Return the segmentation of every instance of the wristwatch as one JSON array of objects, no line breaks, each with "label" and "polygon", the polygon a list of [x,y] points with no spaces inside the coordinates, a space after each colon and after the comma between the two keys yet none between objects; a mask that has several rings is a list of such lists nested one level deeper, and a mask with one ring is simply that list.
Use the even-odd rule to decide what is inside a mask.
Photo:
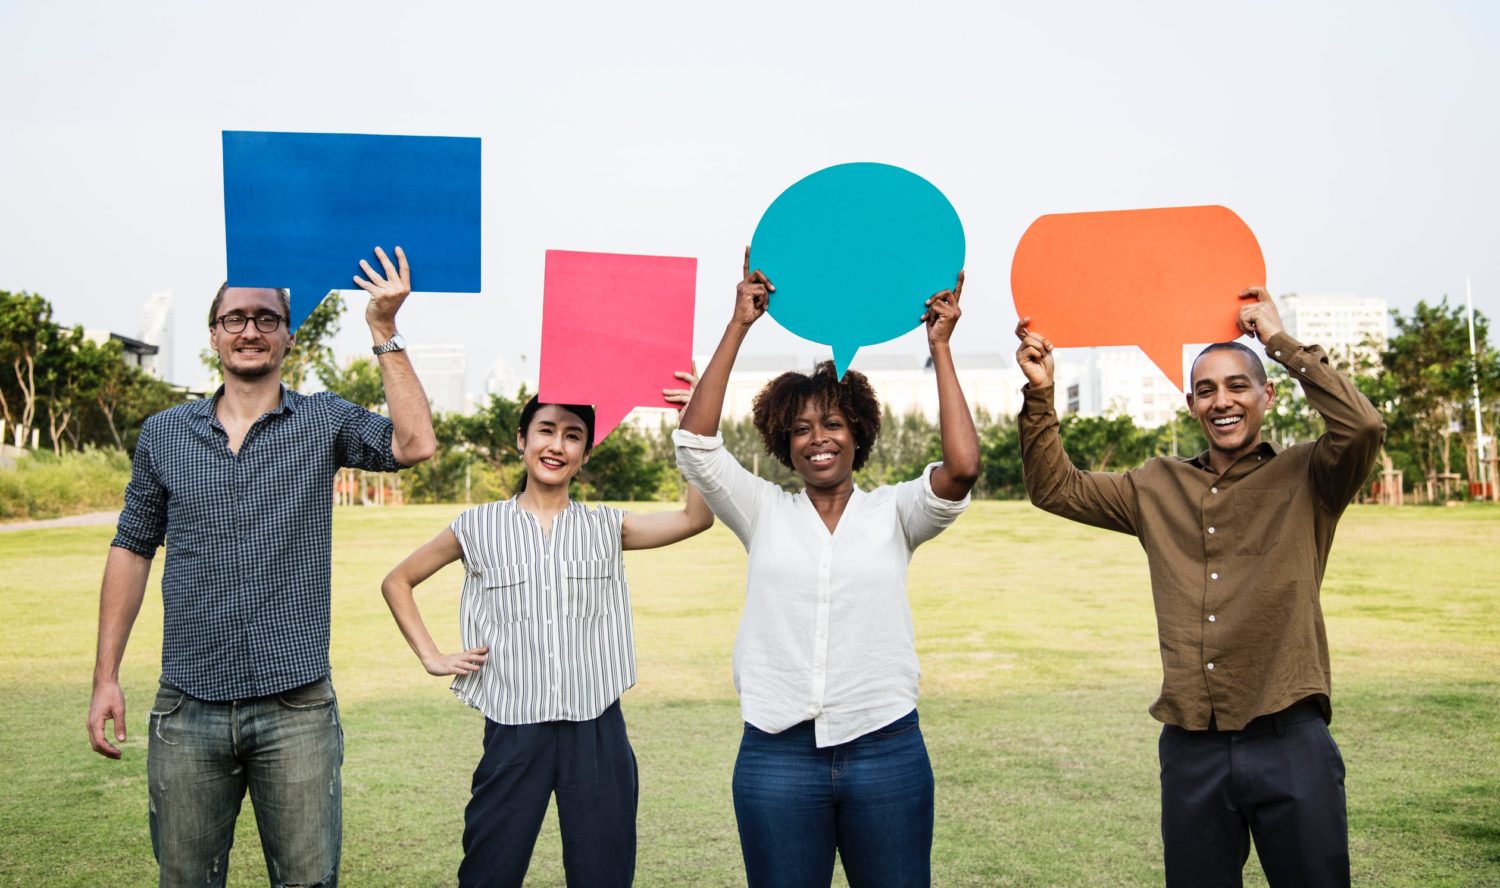
[{"label": "wristwatch", "polygon": [[377,356],[391,352],[404,350],[407,344],[403,335],[397,332],[390,339],[383,343],[372,347],[372,353]]}]

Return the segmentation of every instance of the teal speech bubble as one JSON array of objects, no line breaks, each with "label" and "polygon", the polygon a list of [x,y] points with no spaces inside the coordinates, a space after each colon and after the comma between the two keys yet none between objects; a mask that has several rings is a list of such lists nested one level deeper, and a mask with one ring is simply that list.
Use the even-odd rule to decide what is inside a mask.
[{"label": "teal speech bubble", "polygon": [[954,286],[965,259],[965,239],[960,219],[951,204],[933,184],[905,169],[880,163],[849,163],[826,168],[801,179],[783,192],[764,213],[751,240],[751,269],[760,269],[776,287],[767,311],[783,326],[800,337],[831,346],[837,371],[841,379],[860,347],[893,339],[919,326],[928,296]]}]

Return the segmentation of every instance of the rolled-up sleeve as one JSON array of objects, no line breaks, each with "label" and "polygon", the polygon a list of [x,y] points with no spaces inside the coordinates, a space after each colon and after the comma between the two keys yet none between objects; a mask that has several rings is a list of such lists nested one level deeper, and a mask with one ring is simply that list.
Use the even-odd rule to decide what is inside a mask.
[{"label": "rolled-up sleeve", "polygon": [[727,525],[748,549],[755,524],[766,497],[780,493],[780,488],[743,468],[724,446],[722,435],[704,436],[677,429],[673,433],[677,463],[685,478],[699,490],[716,517]]},{"label": "rolled-up sleeve", "polygon": [[167,503],[168,493],[157,475],[152,456],[152,444],[157,426],[152,417],[143,425],[132,458],[132,474],[125,490],[123,507],[118,522],[116,535],[111,544],[150,559],[164,541],[167,522]]},{"label": "rolled-up sleeve", "polygon": [[896,495],[901,524],[910,547],[914,549],[922,543],[934,537],[953,523],[969,506],[971,499],[969,495],[958,501],[948,500],[936,494],[932,487],[931,475],[942,463],[935,462],[928,465],[918,478],[896,485]]},{"label": "rolled-up sleeve", "polygon": [[339,465],[381,472],[394,472],[403,468],[394,455],[392,446],[393,424],[390,419],[335,396],[330,399],[329,409],[333,415],[336,432],[336,443]]}]

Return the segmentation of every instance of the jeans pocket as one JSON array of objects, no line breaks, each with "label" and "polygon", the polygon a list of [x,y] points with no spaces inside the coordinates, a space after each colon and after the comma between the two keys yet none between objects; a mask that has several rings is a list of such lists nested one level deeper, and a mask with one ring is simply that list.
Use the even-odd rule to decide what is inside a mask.
[{"label": "jeans pocket", "polygon": [[182,691],[163,683],[159,688],[148,717],[149,722],[148,731],[162,742],[170,746],[175,744],[163,731],[167,721],[181,711],[189,696]]},{"label": "jeans pocket", "polygon": [[913,710],[909,713],[886,725],[871,732],[871,736],[878,738],[886,738],[902,736],[918,729],[919,723],[917,711]]},{"label": "jeans pocket", "polygon": [[331,680],[326,677],[298,687],[276,694],[277,703],[287,709],[300,711],[326,708],[335,704],[336,699]]}]

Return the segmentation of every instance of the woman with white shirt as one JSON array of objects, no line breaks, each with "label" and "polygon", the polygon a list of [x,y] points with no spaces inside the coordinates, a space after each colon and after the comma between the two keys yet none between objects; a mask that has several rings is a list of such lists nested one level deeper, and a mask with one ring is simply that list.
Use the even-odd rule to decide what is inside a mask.
[{"label": "woman with white shirt", "polygon": [[[632,884],[636,854],[637,770],[618,699],[636,680],[630,601],[622,551],[666,546],[708,529],[714,517],[690,486],[683,510],[634,515],[607,506],[587,507],[569,498],[570,483],[588,460],[594,435],[594,410],[586,405],[544,404],[533,397],[520,414],[516,443],[527,474],[516,497],[471,508],[391,571],[381,589],[406,639],[430,675],[458,675],[452,687],[456,697],[485,714],[484,746],[465,813],[464,856],[458,872],[459,886],[521,886],[550,798],[556,794],[567,885],[594,888]],[[437,648],[414,601],[412,589],[445,565],[461,559],[466,570],[459,612],[463,651],[445,654]],[[692,389],[664,391],[668,401],[686,402]]]},{"label": "woman with white shirt", "polygon": [[841,382],[827,361],[811,375],[789,372],[769,383],[755,398],[754,420],[769,453],[800,475],[806,487],[793,495],[745,470],[725,449],[717,430],[729,374],[748,329],[764,314],[775,288],[760,271],[750,271],[748,252],[733,317],[674,435],[679,468],[749,551],[746,603],[734,651],[734,676],[746,725],[732,781],[735,807],[749,886],[829,886],[836,852],[853,887],[929,885],[933,815],[933,775],[915,710],[919,670],[905,580],[912,550],[947,527],[963,511],[980,469],[978,438],[957,378],[949,346],[963,282],[928,299],[923,317],[939,393],[943,461],[930,465],[918,479],[865,492],[854,486],[853,473],[863,465],[879,430],[881,408],[864,375],[850,370]]}]

